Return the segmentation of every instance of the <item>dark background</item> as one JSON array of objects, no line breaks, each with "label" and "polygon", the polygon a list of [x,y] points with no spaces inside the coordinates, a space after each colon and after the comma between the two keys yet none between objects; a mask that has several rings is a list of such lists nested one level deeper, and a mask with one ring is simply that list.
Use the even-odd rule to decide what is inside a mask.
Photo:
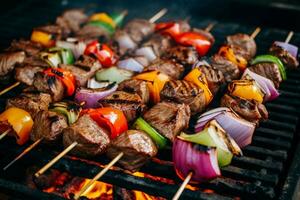
[{"label": "dark background", "polygon": [[[12,38],[29,37],[32,27],[38,26],[54,21],[56,16],[60,14],[64,9],[71,8],[83,8],[91,12],[102,10],[109,12],[120,11],[124,9],[128,9],[130,18],[137,16],[142,17],[149,17],[162,8],[165,7],[169,9],[168,15],[163,19],[186,18],[190,18],[192,24],[202,19],[207,19],[216,20],[220,22],[227,22],[238,23],[253,26],[260,26],[263,28],[272,28],[289,30],[300,31],[300,5],[299,0],[279,0],[275,1],[267,0],[179,0],[175,1],[167,0],[113,0],[82,1],[74,0],[52,0],[48,1],[28,0],[10,0],[1,2],[0,11],[0,48],[2,49],[8,46]],[[141,16],[141,10],[142,12],[144,16]]]}]

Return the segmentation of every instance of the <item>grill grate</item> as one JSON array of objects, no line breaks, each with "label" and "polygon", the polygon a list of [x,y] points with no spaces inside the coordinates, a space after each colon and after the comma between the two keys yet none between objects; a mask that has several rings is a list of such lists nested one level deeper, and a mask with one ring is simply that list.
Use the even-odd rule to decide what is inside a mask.
[{"label": "grill grate", "polygon": [[[288,80],[283,83],[280,88],[281,95],[278,100],[265,104],[270,114],[270,119],[259,126],[256,130],[252,144],[243,150],[244,156],[234,158],[231,165],[222,169],[222,176],[209,182],[198,185],[201,189],[197,191],[186,189],[182,195],[182,199],[229,199],[235,197],[241,197],[247,199],[270,199],[279,197],[280,193],[290,191],[292,179],[285,180],[294,155],[300,160],[300,148],[296,148],[298,137],[296,133],[300,114],[300,71],[288,71]],[[142,168],[142,172],[174,180],[176,184],[167,184],[147,178],[137,177],[118,170],[111,170],[100,179],[105,182],[129,189],[140,190],[149,194],[168,198],[176,192],[181,182],[177,177],[170,161],[171,149],[167,149],[159,153],[158,158],[166,161],[158,163],[154,160]],[[24,186],[25,182],[24,177],[28,166],[35,165],[40,166],[50,160],[61,149],[56,147],[40,147],[31,152],[5,173],[1,169],[0,176],[0,191],[23,197],[42,199],[62,199],[59,197],[36,190],[32,190]],[[46,11],[50,14],[34,20],[18,17],[20,9],[11,10],[9,14],[15,14],[17,19],[14,23],[9,25],[5,20],[9,16],[2,16],[1,27],[0,38],[6,38],[1,40],[0,46],[5,47],[12,38],[25,37],[33,27],[54,19],[62,10],[67,8],[70,4],[55,5],[52,1],[46,2],[45,8],[33,1],[25,6],[35,6],[40,13]],[[91,178],[99,171],[99,166],[93,163],[85,162],[66,156],[53,167],[63,171],[67,171],[76,176]],[[252,32],[255,28],[232,23],[218,23],[212,32],[217,42],[211,52],[215,52],[227,35],[239,32]],[[258,54],[265,52],[274,40],[283,40],[289,32],[276,29],[263,29],[256,39],[258,44]],[[7,162],[25,148],[16,146],[12,140],[1,141],[0,150],[0,166],[4,166]],[[197,27],[205,27],[212,20],[199,20],[195,17],[190,22]],[[293,43],[300,44],[300,33],[296,33],[293,38]],[[153,4],[148,12],[162,8],[162,4]],[[94,160],[104,164],[109,161],[104,157]],[[0,100],[2,106],[6,98],[16,93],[10,93]],[[23,32],[17,33],[13,31],[17,27],[23,27]],[[295,159],[291,169],[297,170],[297,164]],[[47,6],[59,8],[48,12]],[[139,11],[135,11],[130,17],[139,16]],[[214,194],[206,193],[205,189],[214,190]],[[294,176],[293,170],[290,170],[288,177]],[[82,4],[74,3],[71,7],[77,7]],[[187,16],[185,12],[176,17]],[[103,9],[110,10],[105,3]],[[53,148],[53,152],[49,153],[49,148]],[[281,197],[288,200],[288,195]],[[283,184],[285,190],[282,190]]]}]

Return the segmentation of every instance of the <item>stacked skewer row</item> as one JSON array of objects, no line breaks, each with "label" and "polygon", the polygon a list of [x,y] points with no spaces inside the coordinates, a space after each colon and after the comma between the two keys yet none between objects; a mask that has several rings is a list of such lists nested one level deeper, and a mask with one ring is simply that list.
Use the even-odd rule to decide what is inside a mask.
[{"label": "stacked skewer row", "polygon": [[[81,11],[75,10],[67,11],[58,17],[55,24],[34,29],[30,40],[13,41],[10,47],[0,55],[0,78],[3,80],[14,74],[16,83],[2,91],[0,95],[20,85],[25,87],[22,94],[7,100],[7,108],[0,116],[0,139],[10,136],[15,136],[18,144],[23,145],[30,140],[34,142],[3,169],[5,170],[41,143],[63,144],[65,149],[34,175],[38,177],[69,152],[78,156],[90,157],[105,153],[112,161],[87,184],[74,199],[78,199],[117,162],[125,169],[135,171],[157,154],[158,149],[163,149],[167,145],[173,145],[173,160],[176,173],[185,180],[173,198],[178,200],[187,183],[207,181],[221,175],[220,168],[230,164],[232,157],[242,155],[241,148],[251,143],[253,133],[259,122],[268,118],[268,112],[262,103],[276,99],[279,95],[277,90],[281,82],[286,79],[285,68],[298,68],[297,47],[290,44],[293,32],[288,35],[285,42],[274,42],[266,55],[255,56],[256,48],[255,38],[260,31],[259,27],[250,35],[240,33],[228,36],[225,43],[213,57],[204,59],[214,42],[214,37],[209,33],[215,24],[209,24],[206,30],[191,28],[187,21],[154,23],[166,13],[166,9],[162,9],[149,20],[137,19],[130,21],[121,29],[121,25],[127,11],[114,15],[98,13],[88,17]],[[221,107],[207,111],[213,98],[220,90],[221,84],[229,86],[221,101]],[[189,127],[190,117],[199,116],[195,127]]]}]

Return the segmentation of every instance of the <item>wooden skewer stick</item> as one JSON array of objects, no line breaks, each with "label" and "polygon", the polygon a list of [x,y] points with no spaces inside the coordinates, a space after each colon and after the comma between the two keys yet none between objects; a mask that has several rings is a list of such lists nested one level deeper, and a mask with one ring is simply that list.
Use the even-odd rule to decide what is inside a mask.
[{"label": "wooden skewer stick", "polygon": [[2,140],[7,134],[8,136],[8,134],[10,131],[10,129],[8,129],[0,135],[0,140]]},{"label": "wooden skewer stick", "polygon": [[60,159],[70,151],[79,143],[76,142],[74,142],[70,145],[63,151],[59,154],[53,159],[49,162],[37,172],[35,174],[36,177],[38,177],[44,173],[46,171]]},{"label": "wooden skewer stick", "polygon": [[17,82],[10,86],[6,88],[0,92],[0,96],[4,94],[14,88],[18,86],[18,84],[19,86],[21,82],[17,81],[19,82]]},{"label": "wooden skewer stick", "polygon": [[102,177],[113,165],[121,159],[124,154],[125,153],[121,152],[104,168],[91,180],[84,186],[74,198],[76,200],[80,198],[80,196],[81,196],[85,193],[90,191],[93,187],[91,187],[94,183]]},{"label": "wooden skewer stick", "polygon": [[165,8],[162,9],[148,20],[150,23],[154,23],[155,22],[167,13],[168,10]]},{"label": "wooden skewer stick", "polygon": [[290,31],[285,41],[285,43],[289,43],[294,34],[294,32],[292,31]]},{"label": "wooden skewer stick", "polygon": [[189,173],[183,182],[180,187],[177,191],[175,195],[173,196],[172,200],[178,200],[180,197],[186,186],[189,182],[193,175],[193,172],[189,172]]},{"label": "wooden skewer stick", "polygon": [[251,35],[250,37],[253,39],[258,35],[261,30],[260,26],[259,28],[258,26]]},{"label": "wooden skewer stick", "polygon": [[43,138],[40,138],[28,147],[15,158],[10,162],[3,168],[4,172],[6,170],[17,161],[25,155],[35,147],[41,142]]},{"label": "wooden skewer stick", "polygon": [[211,31],[216,24],[215,21],[214,23],[210,23],[204,30],[204,31],[209,32]]}]

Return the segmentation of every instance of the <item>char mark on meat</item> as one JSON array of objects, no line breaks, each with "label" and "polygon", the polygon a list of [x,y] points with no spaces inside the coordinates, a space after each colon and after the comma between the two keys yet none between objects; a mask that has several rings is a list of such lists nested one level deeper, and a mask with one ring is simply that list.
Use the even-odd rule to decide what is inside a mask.
[{"label": "char mark on meat", "polygon": [[294,69],[295,69],[299,66],[299,62],[298,61],[296,56],[296,58],[287,51],[282,48],[274,43],[271,47],[269,51],[271,54],[279,58],[287,68]]},{"label": "char mark on meat", "polygon": [[142,131],[138,130],[128,130],[120,135],[114,140],[110,146],[107,151],[107,156],[112,159],[116,157],[119,153],[123,152],[124,154],[120,160],[119,159],[119,164],[124,168],[131,171],[136,171],[145,164],[148,160],[156,155],[158,151],[156,146],[152,140],[147,134]]},{"label": "char mark on meat", "polygon": [[130,93],[135,93],[139,95],[141,97],[142,101],[145,105],[148,104],[150,97],[150,92],[146,81],[134,79],[129,79],[124,81],[119,84],[118,89],[120,91],[122,91]]},{"label": "char mark on meat", "polygon": [[12,52],[21,51],[25,52],[27,56],[34,56],[38,55],[38,54],[43,48],[43,46],[41,44],[33,42],[30,40],[26,40],[23,39],[19,40],[13,40],[10,46],[7,50],[8,51]]},{"label": "char mark on meat", "polygon": [[82,116],[73,124],[67,128],[63,130],[63,143],[65,147],[70,146],[74,141],[78,143],[75,148],[70,153],[77,155],[87,157],[95,156],[104,153],[111,142],[110,140],[109,133],[106,129],[101,128],[94,120],[90,118],[88,114]]},{"label": "char mark on meat", "polygon": [[241,54],[245,59],[249,61],[251,59],[256,55],[256,49],[257,49],[256,45],[255,40],[248,35],[239,33],[239,34],[232,35],[227,37],[227,44],[230,45],[237,46],[243,50]]},{"label": "char mark on meat", "polygon": [[37,72],[35,75],[33,83],[34,88],[38,91],[50,94],[51,95],[54,102],[63,100],[64,95],[64,87],[63,83],[59,79],[54,76],[49,76],[42,72]]},{"label": "char mark on meat", "polygon": [[253,72],[258,74],[271,80],[272,80],[276,88],[279,88],[280,83],[282,82],[282,78],[278,67],[277,64],[273,63],[259,63],[257,64],[250,67],[249,66],[249,70],[253,71]]},{"label": "char mark on meat", "polygon": [[177,46],[171,48],[163,57],[167,58],[168,59],[174,59],[175,62],[178,62],[183,65],[188,67],[193,65],[198,61],[199,57],[198,53],[197,52],[193,47],[189,47],[181,46],[177,45]]},{"label": "char mark on meat", "polygon": [[146,107],[141,98],[138,94],[135,94],[122,91],[117,91],[112,94],[98,101],[100,106],[103,107],[112,107],[119,110],[123,111],[124,114],[128,122],[129,123],[133,122],[139,115],[143,113],[146,108]]},{"label": "char mark on meat", "polygon": [[248,100],[226,94],[222,97],[221,102],[221,104],[219,105],[230,108],[235,112],[248,121],[258,124],[261,121],[268,119],[268,114],[267,110],[264,105],[254,100]]},{"label": "char mark on meat", "polygon": [[188,127],[190,118],[190,107],[184,104],[180,104],[169,102],[160,102],[147,111],[143,116],[144,119],[155,129],[161,134],[172,141],[174,141],[175,137],[182,131]]},{"label": "char mark on meat", "polygon": [[190,82],[183,80],[171,80],[166,83],[160,94],[162,99],[173,101],[180,103],[183,103],[189,106],[192,114],[195,114],[203,111],[206,107],[206,102],[205,98],[204,91],[196,85]]},{"label": "char mark on meat", "polygon": [[167,75],[173,79],[180,79],[184,71],[184,69],[183,65],[168,59],[158,59],[144,69],[144,71],[149,71],[156,70],[161,72]]},{"label": "char mark on meat", "polygon": [[23,62],[25,58],[25,53],[22,51],[18,51],[20,52],[8,52],[0,54],[0,77],[2,77],[6,76],[11,72],[12,72],[16,64],[21,63]]},{"label": "char mark on meat", "polygon": [[223,57],[219,55],[214,55],[211,59],[211,65],[217,69],[221,71],[226,81],[226,82],[230,82],[233,80],[239,79],[240,75],[240,72],[238,66],[232,62]]},{"label": "char mark on meat", "polygon": [[49,104],[50,104],[52,100],[50,94],[44,93],[22,93],[22,94],[16,97],[11,98],[7,100],[6,109],[12,107],[17,107],[25,110],[30,113],[30,114],[34,119],[37,114],[37,113],[43,110],[48,110]]},{"label": "char mark on meat", "polygon": [[43,138],[43,142],[44,142],[52,144],[57,143],[62,137],[62,131],[66,128],[68,127],[67,120],[64,116],[55,112],[44,110],[37,113],[34,119],[34,125],[32,131],[30,135],[32,141],[35,141],[39,139]]},{"label": "char mark on meat", "polygon": [[31,86],[33,83],[34,77],[37,72],[41,72],[44,69],[38,66],[34,66],[26,64],[25,65],[19,66],[15,68],[15,78],[16,80],[26,84],[29,86]]}]

